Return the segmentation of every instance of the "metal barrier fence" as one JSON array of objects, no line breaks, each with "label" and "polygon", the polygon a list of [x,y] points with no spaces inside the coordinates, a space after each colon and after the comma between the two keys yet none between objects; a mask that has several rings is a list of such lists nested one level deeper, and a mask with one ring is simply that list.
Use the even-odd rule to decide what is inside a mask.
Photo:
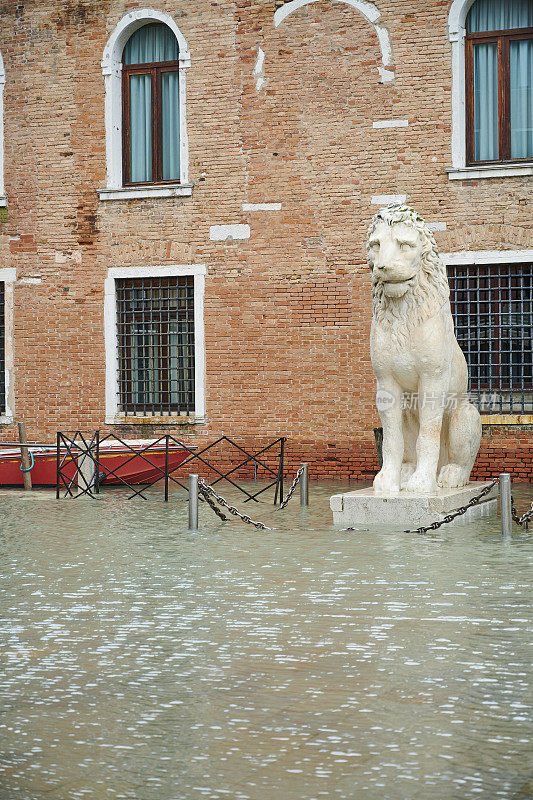
[{"label": "metal barrier fence", "polygon": [[[176,476],[177,471],[187,468],[187,473],[192,472],[191,465],[201,466],[215,474],[216,478],[211,485],[226,481],[246,496],[245,502],[256,501],[259,496],[275,486],[274,504],[283,502],[284,484],[284,458],[286,437],[279,437],[256,452],[251,452],[227,436],[220,437],[215,441],[200,448],[186,444],[169,433],[152,440],[131,442],[114,434],[97,431],[90,435],[77,431],[71,434],[58,431],[56,445],[56,497],[98,496],[102,486],[110,484],[127,487],[132,493],[128,498],[140,497],[146,499],[145,491],[160,481],[164,481],[164,499],[168,502],[170,483],[175,484],[188,492],[188,482]],[[269,480],[268,484],[255,492],[250,492],[237,482],[237,471],[253,466],[255,474],[260,470]],[[214,458],[215,450],[220,444],[230,449],[230,457],[225,457],[226,462],[238,458],[238,462],[225,471],[217,466]],[[267,458],[273,458],[274,465],[267,463]]]},{"label": "metal barrier fence", "polygon": [[[148,499],[142,492],[164,479],[164,499],[168,502],[170,481],[187,491],[189,496],[189,526],[195,530],[198,526],[198,500],[205,501],[222,520],[228,520],[216,503],[236,516],[260,529],[270,530],[267,526],[240,512],[214,491],[213,486],[225,480],[242,493],[248,502],[275,486],[274,506],[278,500],[283,510],[300,484],[300,506],[308,506],[308,464],[301,465],[284,500],[284,463],[285,437],[280,437],[253,454],[228,437],[223,436],[199,449],[185,444],[170,434],[165,434],[153,440],[129,442],[111,433],[102,435],[98,430],[90,437],[77,430],[74,434],[57,433],[56,454],[56,497],[65,497],[96,496],[105,482],[125,486],[133,492],[128,499],[139,496]],[[511,476],[507,473],[502,473],[488,484],[465,505],[429,525],[405,532],[421,534],[433,531],[463,515],[480,502],[498,483],[502,534],[505,539],[511,536],[513,522],[527,531],[533,520],[533,506],[520,516],[515,508],[512,495]],[[252,463],[274,479],[255,493],[251,493],[232,478],[239,469]],[[222,442],[239,452],[240,461],[224,473],[205,456]],[[183,483],[172,473],[190,466],[195,461],[212,471],[218,476],[209,486],[197,474],[186,471],[187,483]],[[277,467],[273,468],[265,462],[265,454],[278,447],[276,455]],[[129,464],[137,469],[135,482],[121,474]],[[121,458],[119,465],[104,464],[104,459],[116,458],[119,454]],[[177,464],[172,464],[172,456],[177,453],[186,454]],[[21,452],[30,445],[21,443]],[[143,474],[152,476],[150,480],[142,478]],[[142,489],[133,488],[141,483]],[[159,457],[154,462],[150,456]]]}]

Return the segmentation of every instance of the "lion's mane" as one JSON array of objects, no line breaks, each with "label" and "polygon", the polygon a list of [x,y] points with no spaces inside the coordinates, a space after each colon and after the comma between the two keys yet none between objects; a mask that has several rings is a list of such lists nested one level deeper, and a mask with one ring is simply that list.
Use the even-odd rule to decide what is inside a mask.
[{"label": "lion's mane", "polygon": [[373,277],[372,281],[373,303],[373,315],[380,325],[389,329],[392,337],[400,343],[407,343],[412,331],[425,321],[435,315],[442,306],[449,301],[449,289],[445,266],[440,258],[435,240],[424,219],[411,208],[404,205],[392,205],[381,209],[373,218],[368,231],[367,244],[367,255],[369,266],[373,268],[372,254],[368,243],[377,225],[383,222],[391,226],[397,223],[404,223],[415,229],[420,234],[423,244],[417,278],[402,298],[388,298],[383,291],[383,284]]}]

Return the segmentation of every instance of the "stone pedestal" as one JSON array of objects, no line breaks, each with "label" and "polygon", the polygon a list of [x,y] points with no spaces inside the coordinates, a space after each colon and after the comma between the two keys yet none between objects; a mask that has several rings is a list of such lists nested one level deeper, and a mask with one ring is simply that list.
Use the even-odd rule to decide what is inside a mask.
[{"label": "stone pedestal", "polygon": [[[333,512],[333,524],[348,527],[386,526],[395,529],[410,529],[428,525],[441,520],[448,514],[467,504],[469,500],[481,492],[490,482],[470,482],[466,486],[456,489],[439,489],[434,493],[426,495],[410,493],[402,491],[395,495],[384,496],[374,492],[373,487],[335,495],[330,498],[330,507]],[[480,502],[449,524],[464,524],[483,517],[497,513],[497,484]]]}]

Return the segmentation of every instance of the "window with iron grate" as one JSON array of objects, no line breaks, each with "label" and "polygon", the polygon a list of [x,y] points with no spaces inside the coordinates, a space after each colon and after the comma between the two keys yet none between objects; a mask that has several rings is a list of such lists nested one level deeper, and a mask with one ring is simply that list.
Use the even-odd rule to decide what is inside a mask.
[{"label": "window with iron grate", "polygon": [[126,278],[116,280],[117,325],[119,380],[119,409],[124,415],[135,414],[151,415],[194,414],[195,404],[194,300],[194,276],[183,276]]},{"label": "window with iron grate", "polygon": [[533,263],[492,264],[448,266],[451,308],[455,322],[457,339],[465,355],[469,369],[469,387],[472,400],[484,414],[533,414]]}]

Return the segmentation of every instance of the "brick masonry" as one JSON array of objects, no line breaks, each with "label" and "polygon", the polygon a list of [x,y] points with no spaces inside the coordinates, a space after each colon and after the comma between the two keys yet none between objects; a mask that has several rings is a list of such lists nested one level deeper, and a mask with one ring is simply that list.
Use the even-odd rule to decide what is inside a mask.
[{"label": "brick masonry", "polygon": [[[310,460],[312,477],[369,478],[377,468],[371,428],[379,423],[374,406],[374,382],[369,359],[370,283],[363,245],[375,194],[403,194],[430,222],[447,223],[435,236],[442,251],[532,248],[529,177],[450,181],[445,170],[451,163],[451,59],[446,27],[450,2],[427,3],[380,0],[376,3],[392,41],[395,81],[380,83],[381,53],[372,26],[352,6],[321,0],[295,12],[276,29],[272,19],[279,0],[155,0],[138,2],[119,0],[0,0],[0,48],[5,64],[5,178],[9,212],[0,221],[1,265],[19,270],[14,292],[15,418],[26,420],[30,438],[51,438],[57,429],[104,429],[105,360],[103,330],[103,287],[108,267],[206,263],[206,424],[178,428],[189,442],[209,441],[224,433],[252,444],[285,434],[290,469],[303,460]],[[172,14],[189,45],[192,63],[187,75],[187,113],[193,197],[101,202],[96,190],[105,184],[104,84],[100,63],[107,39],[125,12],[148,6]],[[481,478],[507,468],[519,480],[532,479],[532,427],[487,428],[474,476]],[[230,242],[210,241],[211,225],[250,225],[250,239]],[[159,428],[148,425],[114,427],[119,434],[150,435]],[[263,86],[257,90],[253,72],[260,46],[265,54]],[[243,210],[243,204],[281,203],[280,211]],[[409,126],[373,128],[373,121],[407,119]],[[3,437],[14,439],[14,426],[6,426]]]}]

